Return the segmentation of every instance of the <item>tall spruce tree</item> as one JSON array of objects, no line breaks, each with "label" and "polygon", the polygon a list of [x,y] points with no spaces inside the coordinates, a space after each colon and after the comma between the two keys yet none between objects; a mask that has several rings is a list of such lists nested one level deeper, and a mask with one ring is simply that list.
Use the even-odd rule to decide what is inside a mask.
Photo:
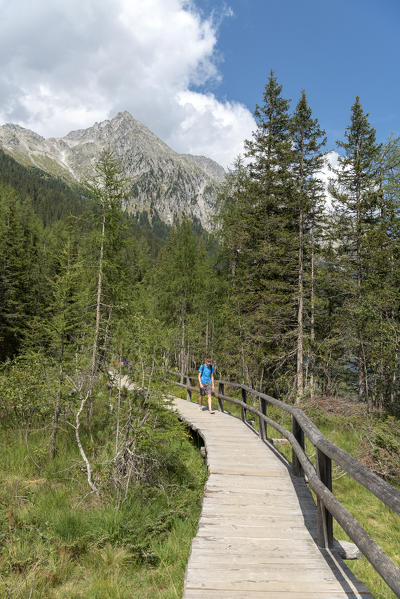
[{"label": "tall spruce tree", "polygon": [[269,388],[274,385],[277,393],[291,393],[293,388],[293,375],[295,352],[295,325],[296,321],[295,292],[297,265],[297,210],[294,175],[292,166],[294,156],[290,128],[289,101],[281,96],[281,88],[272,71],[265,87],[262,106],[257,106],[255,113],[257,127],[252,139],[247,142],[247,156],[250,161],[251,203],[247,215],[243,216],[248,232],[249,242],[245,249],[246,263],[244,278],[247,297],[245,329],[250,336],[254,348],[253,363],[258,370],[255,383],[262,388],[267,381]]},{"label": "tall spruce tree", "polygon": [[400,342],[400,324],[399,320],[400,308],[400,260],[400,138],[390,138],[381,148],[378,159],[379,179],[379,188],[377,208],[366,240],[368,245],[367,262],[368,275],[364,284],[363,297],[364,310],[368,315],[368,336],[366,340],[366,352],[368,364],[368,389],[373,405],[380,409],[386,408],[393,412],[398,411],[398,381]]},{"label": "tall spruce tree", "polygon": [[[326,142],[325,132],[321,129],[317,119],[312,118],[312,111],[307,102],[304,89],[291,121],[291,132],[293,148],[293,172],[296,178],[296,185],[295,194],[297,202],[298,237],[298,278],[297,301],[297,337],[296,402],[300,399],[304,392],[304,348],[305,340],[304,323],[305,301],[305,279],[306,275],[310,283],[307,295],[309,297],[311,329],[308,336],[311,343],[314,336],[314,283],[315,241],[319,227],[323,219],[322,184],[317,176],[323,165],[323,154],[320,150]],[[311,393],[313,393],[313,357],[309,351],[308,359],[311,363],[309,369],[311,376]]]},{"label": "tall spruce tree", "polygon": [[[173,230],[167,243],[160,255],[154,272],[153,283],[153,288],[157,298],[155,305],[156,317],[162,319],[169,330],[171,343],[171,352],[175,348],[175,363],[179,364],[181,376],[181,381],[188,370],[189,355],[188,346],[189,339],[188,330],[193,320],[199,314],[201,303],[200,299],[202,293],[206,293],[206,288],[208,284],[207,269],[204,253],[189,221],[184,221]],[[202,312],[201,317],[204,323],[206,322],[206,314]],[[192,328],[192,336],[194,332]]]},{"label": "tall spruce tree", "polygon": [[[250,370],[249,363],[251,351],[250,338],[246,331],[245,324],[245,318],[247,299],[247,288],[244,283],[246,275],[248,262],[247,249],[252,245],[252,231],[253,195],[251,191],[253,183],[249,173],[249,169],[240,157],[235,161],[234,168],[228,173],[221,191],[219,201],[220,208],[219,217],[220,227],[219,231],[222,248],[221,259],[224,282],[224,299],[222,303],[223,319],[223,333],[221,337],[220,353],[224,353],[223,364],[228,374],[246,382],[250,382]],[[238,364],[238,355],[240,359]]]},{"label": "tall spruce tree", "polygon": [[25,336],[30,320],[40,313],[46,303],[47,289],[42,241],[43,233],[41,225],[36,217],[28,200],[22,203],[13,188],[0,186],[0,360],[15,356],[21,348],[21,344]]},{"label": "tall spruce tree", "polygon": [[351,121],[345,132],[345,140],[336,142],[343,153],[338,159],[338,168],[333,170],[337,180],[331,182],[330,191],[335,200],[336,220],[335,231],[338,267],[341,271],[342,291],[346,297],[343,306],[343,328],[341,335],[347,329],[347,356],[351,362],[354,355],[358,378],[358,397],[362,402],[369,399],[367,370],[366,339],[368,324],[368,312],[363,309],[364,284],[368,275],[368,244],[369,234],[378,208],[379,188],[379,179],[377,165],[379,147],[376,141],[376,134],[361,106],[358,96],[351,109]]}]

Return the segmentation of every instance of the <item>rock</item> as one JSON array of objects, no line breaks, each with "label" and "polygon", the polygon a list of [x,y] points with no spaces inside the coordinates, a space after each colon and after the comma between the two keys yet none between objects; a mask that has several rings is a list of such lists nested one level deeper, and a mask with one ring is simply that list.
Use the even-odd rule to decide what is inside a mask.
[{"label": "rock", "polygon": [[206,157],[178,154],[129,113],[121,112],[112,119],[97,123],[89,128],[70,132],[65,137],[46,139],[27,129],[11,124],[0,125],[0,147],[22,164],[35,166],[53,175],[61,177],[69,184],[75,184],[93,175],[93,167],[103,149],[111,149],[119,160],[126,176],[131,183],[131,194],[123,207],[129,213],[147,213],[149,220],[157,218],[170,225],[184,217],[198,220],[206,230],[213,230],[217,197],[225,172],[220,165]]},{"label": "rock", "polygon": [[347,560],[362,559],[362,553],[355,544],[347,541],[339,541],[335,539],[331,551],[341,558]]}]

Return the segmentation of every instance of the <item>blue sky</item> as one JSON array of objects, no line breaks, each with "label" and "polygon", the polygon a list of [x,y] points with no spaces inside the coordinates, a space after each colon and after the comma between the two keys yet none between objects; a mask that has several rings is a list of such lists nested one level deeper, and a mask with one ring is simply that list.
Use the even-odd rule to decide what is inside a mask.
[{"label": "blue sky", "polygon": [[256,104],[261,103],[264,86],[271,68],[283,86],[283,95],[296,103],[304,87],[315,116],[328,134],[328,150],[335,149],[335,141],[342,138],[349,119],[351,106],[357,94],[382,140],[392,132],[400,136],[399,100],[400,96],[399,58],[400,0],[336,0],[335,4],[320,0],[83,0],[0,0],[2,18],[0,22],[0,123],[11,122],[33,130],[45,137],[62,137],[72,130],[89,127],[126,110],[178,152],[206,155],[228,167],[243,150],[243,143],[255,128],[253,113]]},{"label": "blue sky", "polygon": [[218,99],[233,99],[243,103],[253,112],[256,103],[262,102],[262,92],[270,69],[274,70],[279,81],[283,86],[283,95],[296,103],[301,90],[305,89],[313,112],[327,132],[330,147],[334,147],[336,139],[343,137],[344,129],[348,125],[351,105],[358,94],[364,108],[370,115],[371,124],[376,127],[379,138],[384,139],[391,133],[400,134],[400,0],[337,0],[333,3],[322,0],[232,0],[225,2],[210,0],[196,0],[197,6],[207,14],[214,10],[218,14],[228,5],[233,11],[233,16],[224,18],[220,24],[217,47],[221,61],[219,65],[222,80],[212,88]]}]

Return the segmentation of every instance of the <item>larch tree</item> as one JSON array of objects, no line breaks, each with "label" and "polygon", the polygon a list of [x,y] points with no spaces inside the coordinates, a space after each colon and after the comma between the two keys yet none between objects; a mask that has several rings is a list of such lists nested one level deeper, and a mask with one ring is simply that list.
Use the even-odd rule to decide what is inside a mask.
[{"label": "larch tree", "polygon": [[52,431],[49,450],[51,458],[55,457],[57,435],[59,427],[59,421],[62,408],[66,374],[70,368],[78,351],[79,339],[85,328],[85,319],[88,303],[87,289],[82,288],[82,275],[83,265],[79,254],[77,240],[71,235],[65,241],[58,250],[55,257],[55,271],[49,283],[51,294],[47,309],[41,319],[40,334],[43,340],[43,344],[56,363],[57,371],[57,385],[54,409]]},{"label": "larch tree", "polygon": [[[83,391],[81,401],[75,417],[75,433],[79,450],[86,467],[89,487],[98,495],[98,490],[93,482],[91,466],[84,450],[80,437],[81,415],[90,399],[89,416],[89,425],[93,414],[94,399],[92,392],[98,368],[100,335],[101,331],[104,285],[105,252],[108,232],[107,225],[114,220],[116,215],[120,212],[122,204],[128,193],[127,181],[124,176],[121,166],[113,153],[106,150],[100,156],[96,164],[94,177],[86,183],[86,187],[98,207],[100,216],[100,229],[97,267],[96,271],[97,275],[95,311],[95,320],[90,365],[86,387]],[[107,315],[110,316],[110,309]]]}]

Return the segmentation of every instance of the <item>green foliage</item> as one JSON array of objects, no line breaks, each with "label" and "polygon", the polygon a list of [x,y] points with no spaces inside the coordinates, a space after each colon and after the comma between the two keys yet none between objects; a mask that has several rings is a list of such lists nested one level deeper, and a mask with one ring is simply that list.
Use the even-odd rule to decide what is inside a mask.
[{"label": "green foliage", "polygon": [[348,372],[348,381],[357,393],[360,400],[379,407],[384,405],[393,407],[398,390],[396,382],[398,367],[398,319],[395,315],[398,311],[398,195],[395,200],[391,194],[395,173],[393,169],[396,143],[392,142],[382,147],[375,142],[375,130],[370,125],[357,96],[351,112],[351,122],[345,133],[345,140],[338,143],[345,153],[339,160],[339,167],[335,171],[337,182],[330,185],[336,208],[331,230],[331,242],[334,249],[331,254],[332,264],[338,275],[331,293],[341,298],[335,309],[332,332],[339,340],[337,348],[341,354],[343,362],[352,365]]},{"label": "green foliage", "polygon": [[1,365],[0,374],[0,416],[3,427],[31,426],[46,422],[52,410],[52,403],[50,399],[55,386],[55,373],[50,361],[41,353],[27,353]]},{"label": "green foliage", "polygon": [[[167,597],[182,592],[183,578],[190,542],[197,525],[206,471],[198,451],[190,442],[183,426],[155,395],[147,397],[139,392],[131,396],[137,421],[135,425],[136,452],[143,470],[137,481],[134,476],[127,495],[122,502],[107,474],[113,459],[113,446],[106,442],[113,435],[114,419],[99,408],[92,432],[97,447],[103,446],[94,463],[98,484],[103,488],[102,501],[87,495],[85,475],[80,467],[71,427],[63,428],[59,437],[60,450],[53,461],[48,455],[45,436],[41,430],[28,432],[21,430],[3,431],[0,443],[1,468],[0,503],[2,552],[0,558],[0,595],[10,591],[14,597],[25,598],[32,585],[40,597],[104,597],[117,590],[121,597],[148,597],[155,593]],[[130,398],[125,397],[126,409]]]},{"label": "green foliage", "polygon": [[46,288],[42,286],[42,278],[45,273],[45,258],[42,246],[43,234],[42,228],[32,209],[29,201],[21,202],[13,189],[9,187],[0,186],[0,343],[0,360],[14,356],[18,351],[29,321],[38,311],[44,307],[46,299]]},{"label": "green foliage", "polygon": [[[339,146],[341,153],[331,188],[335,201],[331,211],[325,210],[319,173],[325,136],[309,106],[304,91],[292,113],[273,72],[264,88],[263,103],[255,111],[257,128],[247,145],[246,165],[239,159],[221,189],[219,222],[214,234],[205,233],[199,221],[175,222],[173,228],[161,223],[153,209],[133,217],[122,211],[129,186],[117,160],[107,152],[100,156],[95,177],[82,193],[35,169],[26,169],[0,151],[0,417],[5,443],[1,450],[5,481],[0,493],[5,557],[0,558],[0,594],[7,594],[12,583],[14,597],[27,597],[32,587],[40,597],[130,597],[135,587],[137,597],[179,597],[189,540],[195,524],[204,470],[189,451],[184,429],[164,406],[162,381],[168,368],[178,366],[182,376],[197,368],[205,353],[212,355],[219,376],[244,381],[275,396],[306,402],[310,396],[358,398],[367,403],[370,421],[357,422],[360,432],[359,457],[381,475],[398,480],[393,464],[398,456],[398,421],[385,416],[399,413],[400,273],[400,140],[392,138],[380,146],[358,98],[352,107],[350,124]],[[352,441],[345,417],[329,414],[320,419],[349,448]],[[99,497],[88,496],[82,463],[93,479]],[[120,374],[135,382],[134,393],[118,385]],[[358,493],[339,477],[344,492]],[[180,552],[180,534],[185,539],[185,552]],[[170,192],[181,184],[179,172]],[[121,366],[121,356],[128,358],[128,366]]]},{"label": "green foliage", "polygon": [[0,183],[13,188],[22,200],[30,200],[37,216],[42,220],[45,225],[49,225],[69,215],[78,215],[84,212],[87,201],[81,188],[73,189],[60,179],[54,177],[35,167],[24,167],[0,149]]}]

